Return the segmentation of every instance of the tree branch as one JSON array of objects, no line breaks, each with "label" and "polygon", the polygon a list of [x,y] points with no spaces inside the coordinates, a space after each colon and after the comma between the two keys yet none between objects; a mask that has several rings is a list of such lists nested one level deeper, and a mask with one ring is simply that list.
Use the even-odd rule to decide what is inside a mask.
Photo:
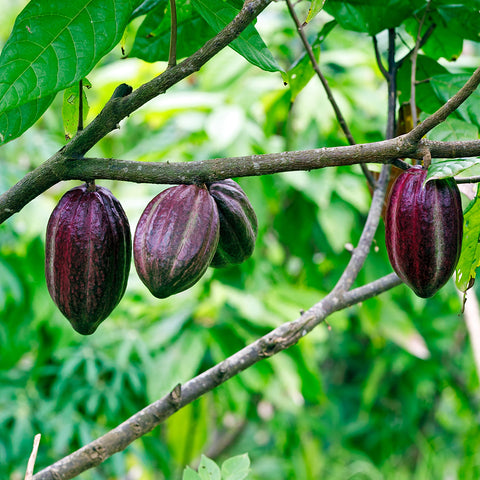
[{"label": "tree branch", "polygon": [[456,158],[480,156],[480,140],[470,141],[446,142],[422,140],[417,144],[407,141],[408,134],[393,139],[366,144],[277,153],[212,159],[188,162],[144,162],[102,158],[88,158],[66,157],[61,151],[26,175],[6,192],[0,195],[0,224],[19,211],[32,200],[60,181],[71,180],[91,181],[96,179],[115,180],[139,183],[168,184],[183,184],[211,182],[228,178],[255,176],[303,170],[307,171],[321,168],[369,163],[385,164],[397,157],[422,159],[426,148],[430,151],[432,158]]},{"label": "tree branch", "polygon": [[332,313],[382,293],[402,283],[395,274],[390,274],[376,281],[346,293],[330,293],[321,301],[305,312],[296,320],[282,325],[181,386],[177,385],[173,391],[143,409],[109,432],[36,474],[32,480],[68,480],[91,468],[95,467],[114,454],[123,450],[135,440],[151,431],[179,409],[195,400],[261,360],[289,348],[326,319]]}]

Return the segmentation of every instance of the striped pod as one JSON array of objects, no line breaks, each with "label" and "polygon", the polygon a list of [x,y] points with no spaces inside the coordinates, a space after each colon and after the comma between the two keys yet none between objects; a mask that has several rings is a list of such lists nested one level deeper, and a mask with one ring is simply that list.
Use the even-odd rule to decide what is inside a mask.
[{"label": "striped pod", "polygon": [[390,261],[395,272],[419,297],[426,298],[433,296],[452,276],[459,258],[461,250],[463,227],[463,215],[459,190],[453,179],[432,180],[424,184],[428,170],[415,165],[400,175],[395,182],[390,193],[385,219],[386,247]]},{"label": "striped pod", "polygon": [[187,289],[197,282],[207,269],[217,248],[219,235],[219,220],[217,208],[213,199],[206,188],[193,185],[179,185],[165,190],[158,195],[147,205],[138,222],[134,239],[134,259],[137,272],[140,278],[154,296],[158,298],[164,298]]},{"label": "striped pod", "polygon": [[77,332],[85,335],[93,333],[101,322],[112,312],[122,298],[126,288],[131,261],[131,237],[129,223],[122,206],[109,190],[103,187],[82,185],[67,191],[51,214],[47,227],[45,269],[47,286],[52,299]]},{"label": "striped pod", "polygon": [[230,179],[214,182],[208,186],[210,194],[215,200],[218,209],[220,222],[220,235],[218,247],[211,264],[212,267],[224,267],[241,263],[251,256],[254,250],[258,229],[258,221],[254,210],[247,196],[239,184]]}]

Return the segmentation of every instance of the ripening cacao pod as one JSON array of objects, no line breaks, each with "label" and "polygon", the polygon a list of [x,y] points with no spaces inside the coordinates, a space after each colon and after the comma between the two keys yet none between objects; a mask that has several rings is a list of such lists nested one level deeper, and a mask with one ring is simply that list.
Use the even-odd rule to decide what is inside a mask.
[{"label": "ripening cacao pod", "polygon": [[52,299],[77,332],[85,335],[92,334],[117,305],[125,292],[131,261],[131,237],[129,223],[121,204],[107,188],[91,184],[76,187],[66,192],[51,214],[47,227],[46,238],[46,254],[45,269],[47,286]]},{"label": "ripening cacao pod", "polygon": [[134,240],[134,260],[139,277],[155,297],[164,298],[187,289],[197,282],[207,269],[216,251],[219,237],[219,220],[217,208],[213,199],[209,194],[207,188],[194,185],[179,185],[165,190],[151,200],[142,214],[137,225]]},{"label": "ripening cacao pod", "polygon": [[419,297],[428,298],[435,294],[452,276],[460,255],[463,229],[463,217],[460,194],[454,179],[432,180],[425,184],[427,170],[415,165],[400,175],[395,182],[391,190],[385,219],[386,245],[389,258],[393,268],[397,274]]},{"label": "ripening cacao pod", "polygon": [[224,267],[241,263],[251,256],[254,250],[258,229],[258,224],[256,215],[252,206],[247,196],[238,183],[230,179],[216,182],[209,185],[209,190],[210,194],[214,199],[218,208],[220,223],[220,234],[218,246],[215,254],[211,263],[211,267]]}]

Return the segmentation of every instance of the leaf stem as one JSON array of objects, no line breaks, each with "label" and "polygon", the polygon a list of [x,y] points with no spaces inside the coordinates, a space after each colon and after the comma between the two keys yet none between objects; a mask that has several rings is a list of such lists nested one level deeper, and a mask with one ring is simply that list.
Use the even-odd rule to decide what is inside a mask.
[{"label": "leaf stem", "polygon": [[167,69],[174,67],[176,64],[176,57],[177,35],[177,19],[176,0],[170,0],[171,20],[171,34],[170,39],[169,58],[168,62]]}]

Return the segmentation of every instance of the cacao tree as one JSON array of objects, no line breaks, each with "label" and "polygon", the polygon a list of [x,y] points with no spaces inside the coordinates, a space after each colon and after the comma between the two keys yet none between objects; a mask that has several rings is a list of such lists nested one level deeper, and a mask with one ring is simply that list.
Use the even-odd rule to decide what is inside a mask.
[{"label": "cacao tree", "polygon": [[[0,426],[13,434],[1,444],[0,456],[11,479],[23,468],[34,433],[42,433],[34,479],[66,479],[86,475],[125,478],[129,462],[152,464],[153,478],[171,478],[205,451],[206,442],[193,434],[199,423],[207,433],[207,411],[218,409],[222,428],[230,410],[265,421],[278,413],[277,433],[287,429],[280,402],[320,405],[324,394],[316,369],[329,363],[313,354],[319,324],[349,324],[361,347],[392,340],[409,354],[401,362],[425,361],[431,354],[420,332],[403,311],[414,312],[432,339],[447,324],[437,355],[443,360],[450,351],[469,362],[468,376],[455,361],[437,365],[453,383],[443,394],[429,381],[416,386],[411,398],[414,412],[426,397],[436,406],[434,427],[455,431],[445,418],[460,396],[473,413],[479,404],[469,390],[478,387],[478,339],[474,335],[475,269],[479,265],[476,177],[479,151],[478,43],[479,3],[423,0],[375,2],[238,0],[125,0],[69,2],[33,0],[13,5],[15,19],[0,55],[0,143],[9,156],[36,146],[39,126],[53,124],[57,135],[42,144],[44,158],[24,159],[1,168],[0,216],[2,291],[2,374],[5,404],[30,405],[24,412],[0,415]],[[433,215],[424,226],[414,212],[410,215],[391,186],[402,171],[421,170],[423,183],[406,195],[410,201],[442,182],[455,190],[454,209],[444,213],[448,196],[427,194]],[[30,209],[47,197],[57,207],[44,239],[30,242],[21,265],[8,255],[23,229],[16,222],[35,222]],[[380,360],[369,373],[361,401],[371,416],[383,380],[403,367]],[[315,478],[335,468],[306,462],[291,469],[282,463],[271,478]],[[212,457],[218,456],[249,427],[242,419],[219,440],[211,434]],[[70,182],[75,192],[104,196],[102,208],[69,200],[65,210],[60,198],[68,189],[63,182]],[[461,463],[452,467],[459,476],[478,477],[478,465],[466,446]],[[185,478],[219,478],[214,466],[203,456],[197,473],[187,468]],[[365,63],[356,70],[344,40],[365,45]],[[391,432],[366,448],[374,466],[388,464],[378,451]],[[299,447],[303,456],[317,455],[328,448],[313,439]],[[463,308],[467,327],[456,337],[447,332]],[[20,303],[38,327],[33,335],[27,322],[13,320]],[[222,83],[240,86],[229,99],[209,90],[209,81],[216,90]],[[359,416],[350,426],[354,451],[366,418]],[[149,105],[169,97],[180,103],[169,109],[148,111]],[[69,331],[47,292],[47,284],[54,301],[85,339]],[[137,227],[133,249],[136,268],[129,271],[132,211]],[[43,294],[30,293],[18,278],[43,282]],[[475,435],[475,426],[467,419],[460,430],[466,445]],[[398,207],[403,219],[393,233],[388,218],[392,207]],[[122,188],[149,204],[132,202],[123,212]],[[331,442],[336,430],[325,425],[314,435]],[[367,75],[369,82],[354,97],[348,70],[359,85]],[[401,468],[389,457],[389,470],[410,476],[415,468]],[[422,442],[428,434],[419,427],[419,440],[398,437],[399,445]],[[396,275],[389,264],[384,237],[408,250],[388,248]],[[409,262],[410,255],[419,254],[407,276],[397,267]],[[195,105],[197,92],[208,92],[210,104]],[[27,383],[33,365],[39,365],[36,385]],[[247,475],[244,458],[238,456],[237,475]],[[197,114],[169,123],[184,108]],[[361,318],[369,336],[364,338],[355,326]],[[71,383],[76,375],[86,380],[82,390]],[[434,299],[418,300],[402,280],[423,297],[435,295]],[[369,121],[381,122],[384,132],[369,128]],[[156,431],[168,422],[173,422],[162,438]],[[26,347],[15,343],[20,336],[32,338]],[[206,128],[202,111],[213,111]],[[305,406],[305,423],[316,422]],[[412,425],[423,421],[421,413],[412,415]],[[350,377],[346,372],[339,383],[347,388]],[[458,296],[449,277],[456,267],[455,278]],[[337,414],[355,417],[340,405]],[[181,442],[182,454],[168,454]],[[469,331],[472,352],[463,344]],[[33,431],[51,419],[46,431]],[[344,354],[356,358],[358,346]],[[249,71],[247,84],[236,83]],[[249,103],[262,91],[262,102]],[[291,371],[302,370],[302,382]],[[252,110],[234,108],[245,102]],[[335,475],[346,477],[345,465]],[[410,390],[406,381],[395,388]],[[62,375],[51,374],[61,364]],[[224,54],[227,61],[214,64]]]}]

